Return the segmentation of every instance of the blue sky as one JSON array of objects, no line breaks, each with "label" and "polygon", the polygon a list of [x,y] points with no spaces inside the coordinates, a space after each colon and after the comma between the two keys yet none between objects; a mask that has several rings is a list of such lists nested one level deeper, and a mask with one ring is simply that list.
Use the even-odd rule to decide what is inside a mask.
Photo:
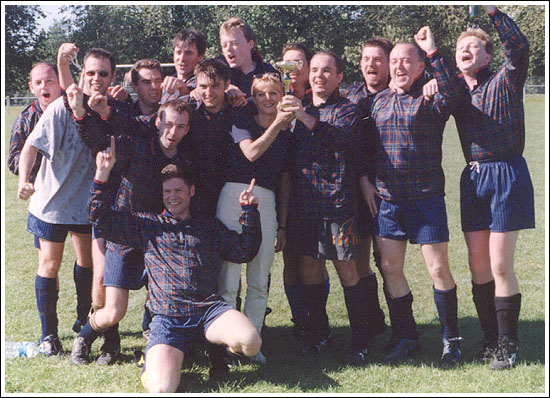
[{"label": "blue sky", "polygon": [[39,29],[43,29],[47,31],[52,24],[53,24],[55,20],[61,18],[60,9],[62,5],[48,5],[40,4],[40,7],[45,14],[46,14],[46,18],[41,18],[37,20]]}]

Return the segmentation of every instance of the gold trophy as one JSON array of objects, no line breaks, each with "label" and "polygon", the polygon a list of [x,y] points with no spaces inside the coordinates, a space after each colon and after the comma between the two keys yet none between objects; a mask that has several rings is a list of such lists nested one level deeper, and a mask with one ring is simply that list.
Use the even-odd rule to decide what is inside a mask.
[{"label": "gold trophy", "polygon": [[303,62],[301,61],[279,61],[274,64],[275,68],[280,72],[282,76],[282,80],[284,87],[284,95],[289,94],[290,90],[290,79],[289,74],[297,71],[302,68]]}]

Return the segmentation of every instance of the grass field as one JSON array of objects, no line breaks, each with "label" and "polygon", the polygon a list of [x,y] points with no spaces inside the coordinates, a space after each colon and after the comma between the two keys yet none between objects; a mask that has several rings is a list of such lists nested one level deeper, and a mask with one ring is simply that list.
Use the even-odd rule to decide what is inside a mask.
[{"label": "grass field", "polygon": [[[472,299],[466,247],[460,229],[458,184],[464,161],[453,119],[448,124],[444,141],[444,166],[446,178],[446,199],[450,233],[449,258],[453,274],[458,286],[459,324],[465,361],[453,370],[445,371],[437,367],[441,349],[439,321],[433,301],[432,284],[423,262],[418,246],[408,245],[405,269],[414,297],[413,310],[424,347],[423,352],[412,362],[396,366],[385,366],[381,362],[390,331],[372,341],[370,363],[363,368],[344,365],[344,356],[350,336],[342,290],[332,264],[328,267],[331,279],[331,291],[328,301],[328,313],[335,341],[333,348],[316,359],[303,358],[297,354],[297,348],[288,339],[291,329],[290,314],[282,285],[282,257],[276,254],[273,270],[269,305],[274,312],[267,317],[262,350],[269,360],[265,368],[247,364],[231,370],[229,380],[221,385],[208,381],[208,361],[200,351],[184,367],[178,392],[187,393],[417,393],[459,394],[464,393],[548,393],[545,360],[548,348],[545,344],[546,287],[545,246],[545,150],[547,135],[544,119],[545,111],[544,95],[532,95],[526,99],[526,146],[524,154],[530,169],[535,189],[536,219],[537,229],[521,231],[516,252],[516,268],[523,296],[519,327],[520,351],[517,366],[511,371],[494,372],[483,366],[471,362],[481,336]],[[145,290],[130,293],[128,313],[119,326],[122,337],[122,356],[114,366],[102,367],[94,363],[79,367],[72,365],[68,357],[59,359],[39,357],[8,360],[3,367],[3,393],[144,393],[139,378],[140,371],[133,362],[133,350],[142,349],[145,341],[141,335],[141,320]],[[34,294],[34,277],[37,265],[37,253],[33,246],[32,236],[26,231],[27,203],[16,198],[17,179],[5,168],[5,231],[3,245],[3,317],[3,337],[8,341],[38,340],[40,329]],[[75,335],[70,328],[75,318],[76,297],[72,274],[74,252],[68,239],[60,274],[60,296],[58,304],[59,333],[64,349],[70,350]],[[20,109],[13,108],[5,121],[4,151],[6,156],[11,126]],[[97,340],[92,349],[92,356],[97,357],[102,342]],[[387,305],[381,300],[388,323]]]}]

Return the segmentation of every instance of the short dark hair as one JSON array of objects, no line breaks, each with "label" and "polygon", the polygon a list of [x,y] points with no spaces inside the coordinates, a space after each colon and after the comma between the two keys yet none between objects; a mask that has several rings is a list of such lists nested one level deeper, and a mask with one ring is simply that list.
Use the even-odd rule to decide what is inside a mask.
[{"label": "short dark hair", "polygon": [[206,38],[204,34],[200,31],[196,29],[192,28],[186,28],[179,31],[173,40],[173,49],[180,45],[180,43],[187,43],[191,45],[195,45],[197,52],[199,56],[204,54],[206,50]]},{"label": "short dark hair", "polygon": [[392,41],[386,38],[378,36],[375,36],[368,39],[362,44],[361,51],[362,51],[367,47],[378,47],[382,49],[388,58],[389,58],[390,53],[393,48],[394,45],[393,45]]},{"label": "short dark hair", "polygon": [[283,47],[281,56],[284,57],[284,56],[287,51],[294,50],[300,51],[304,54],[306,59],[309,63],[313,55],[311,51],[304,44],[296,42],[290,42],[292,43],[288,43]]},{"label": "short dark hair", "polygon": [[157,114],[161,121],[163,119],[165,110],[169,109],[173,110],[178,113],[181,114],[187,113],[188,117],[188,122],[190,125],[192,118],[192,111],[191,107],[188,103],[181,99],[175,99],[166,102],[160,106]]},{"label": "short dark hair", "polygon": [[190,188],[195,184],[194,178],[194,174],[193,170],[189,167],[183,167],[179,165],[175,164],[169,164],[163,168],[161,172],[161,184],[168,180],[175,178],[179,178],[183,180],[186,185]]},{"label": "short dark hair", "polygon": [[59,80],[59,76],[57,68],[54,64],[47,62],[39,62],[32,65],[31,70],[29,73],[29,81],[31,80],[31,76],[34,69],[38,67],[43,67],[52,69],[56,75]]},{"label": "short dark hair", "polygon": [[334,52],[330,50],[320,50],[314,54],[312,58],[318,55],[327,55],[332,57],[334,61],[336,68],[336,70],[338,74],[343,72],[344,68],[343,62],[340,56],[338,55]]},{"label": "short dark hair", "polygon": [[131,73],[131,80],[134,85],[137,85],[139,80],[139,70],[144,69],[159,70],[163,77],[163,73],[161,65],[159,61],[155,59],[141,59],[136,62],[132,67],[130,71]]},{"label": "short dark hair", "polygon": [[412,46],[415,50],[420,61],[425,62],[426,58],[426,54],[425,53],[416,43],[412,42],[404,41],[400,41],[402,42],[395,43],[394,48],[398,46],[399,45],[407,45]]},{"label": "short dark hair", "polygon": [[114,76],[116,68],[116,59],[114,54],[108,51],[101,48],[92,48],[92,49],[88,51],[84,58],[84,64],[88,58],[91,57],[102,59],[108,59],[111,65],[111,72]]},{"label": "short dark hair", "polygon": [[204,74],[210,79],[214,81],[221,80],[225,82],[230,81],[231,77],[231,73],[229,68],[226,63],[214,58],[209,58],[211,59],[206,59],[200,62],[195,66],[194,73],[196,77],[200,74]]}]

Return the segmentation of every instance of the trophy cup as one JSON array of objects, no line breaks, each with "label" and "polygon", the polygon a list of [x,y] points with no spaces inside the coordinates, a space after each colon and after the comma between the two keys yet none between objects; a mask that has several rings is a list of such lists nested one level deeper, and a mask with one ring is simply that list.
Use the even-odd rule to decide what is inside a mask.
[{"label": "trophy cup", "polygon": [[289,74],[298,71],[302,67],[303,63],[302,61],[279,61],[274,64],[275,68],[280,72],[282,76],[282,80],[284,87],[284,95],[289,94],[290,88],[290,79]]}]

